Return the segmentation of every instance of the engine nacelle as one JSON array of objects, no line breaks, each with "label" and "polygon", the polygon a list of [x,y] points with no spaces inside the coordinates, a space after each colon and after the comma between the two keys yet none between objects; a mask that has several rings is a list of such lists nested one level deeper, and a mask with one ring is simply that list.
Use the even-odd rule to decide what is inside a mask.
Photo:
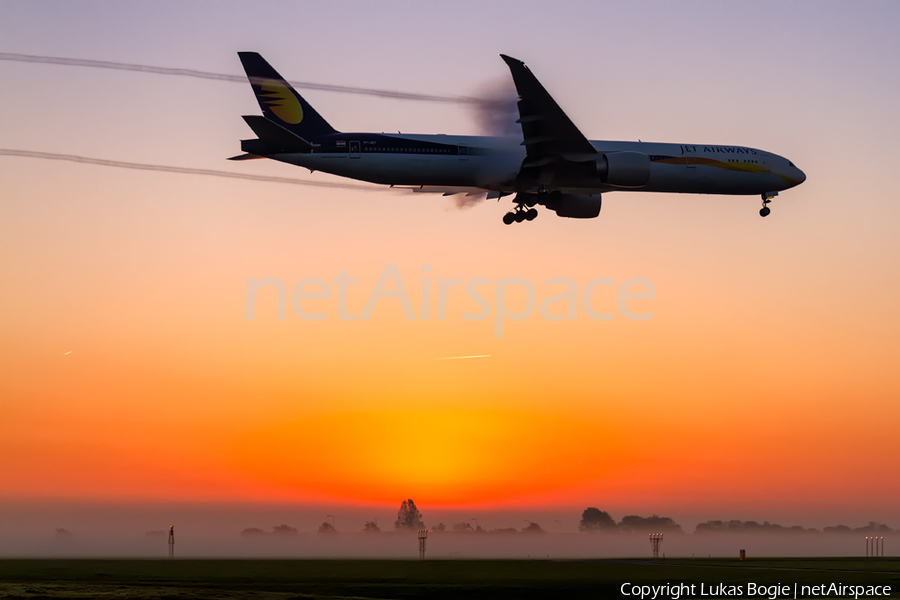
[{"label": "engine nacelle", "polygon": [[552,194],[542,203],[549,209],[555,211],[558,216],[562,217],[586,219],[598,217],[601,210],[601,204],[602,198],[600,194],[586,195],[562,194],[557,192]]},{"label": "engine nacelle", "polygon": [[597,172],[603,182],[609,185],[619,187],[642,187],[648,182],[650,175],[650,159],[648,155],[639,152],[623,151],[621,152],[610,152],[603,155],[597,160]]}]

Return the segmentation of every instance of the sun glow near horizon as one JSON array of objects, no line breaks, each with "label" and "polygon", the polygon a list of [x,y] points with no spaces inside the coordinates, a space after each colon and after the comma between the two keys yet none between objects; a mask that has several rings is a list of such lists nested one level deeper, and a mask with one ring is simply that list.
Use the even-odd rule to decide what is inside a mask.
[{"label": "sun glow near horizon", "polygon": [[[479,20],[453,6],[358,5],[351,19],[339,4],[297,8],[278,20],[242,3],[222,3],[212,28],[207,10],[185,10],[181,4],[53,5],[21,2],[0,27],[8,51],[240,74],[236,50],[257,49],[292,80],[463,96],[490,78],[509,78],[498,52],[522,58],[588,138],[737,144],[765,148],[796,160],[810,180],[774,200],[769,218],[758,217],[759,198],[608,193],[599,219],[579,221],[543,214],[533,222],[506,227],[501,222],[510,200],[477,202],[465,210],[438,195],[288,185],[1,156],[0,255],[4,275],[0,299],[0,500],[52,499],[135,504],[144,501],[391,505],[411,496],[422,506],[470,507],[615,506],[648,512],[709,511],[710,518],[778,513],[898,517],[896,465],[900,452],[897,359],[900,354],[900,249],[892,141],[900,136],[896,71],[895,5],[773,4],[767,12],[745,5],[578,5],[577,10],[525,2],[514,14],[500,5],[479,5]],[[332,183],[339,179],[268,161],[225,162],[251,133],[239,116],[259,112],[247,85],[165,75],[0,61],[3,147]],[[465,107],[309,90],[306,99],[339,130],[474,133],[478,128]],[[498,338],[495,319],[465,320],[479,306],[457,285],[448,294],[447,319],[437,319],[438,281],[525,277],[538,289],[537,303],[560,291],[545,282],[565,276],[579,284],[577,318],[506,320]],[[306,277],[333,281],[343,269],[360,282],[348,293],[348,310],[359,314],[386,265],[398,265],[418,318],[409,321],[396,298],[380,301],[369,320],[343,321],[335,299],[308,299],[307,310],[330,312],[323,321],[305,321],[291,311],[278,319],[279,297],[271,285],[257,291],[254,319],[246,319],[247,278],[279,278],[289,290]],[[630,300],[631,311],[654,313],[648,321],[594,320],[585,314],[580,293],[593,278],[638,279],[652,281],[657,298]],[[321,53],[336,43],[330,28],[312,28],[298,39],[295,26],[311,17],[343,27],[342,52]],[[591,296],[598,312],[617,311],[613,287],[599,286]],[[523,44],[520,34],[537,19],[552,33]],[[372,28],[394,29],[399,21],[407,34],[371,41]],[[752,48],[758,59],[734,62],[724,48]],[[431,317],[422,319],[421,293],[430,277]],[[691,59],[680,66],[659,59],[674,48]],[[520,289],[505,296],[514,312],[526,304]],[[433,41],[469,31],[463,46]],[[625,47],[621,60],[595,60]],[[617,22],[598,38],[597,22]],[[780,43],[759,44],[761,29]]]},{"label": "sun glow near horizon", "polygon": [[611,426],[549,412],[504,410],[464,407],[452,410],[423,407],[412,409],[328,414],[263,428],[247,436],[238,449],[235,464],[256,477],[299,497],[306,492],[332,495],[367,502],[388,502],[405,493],[430,503],[444,505],[506,501],[529,494],[569,488],[585,481],[604,477],[602,472],[613,470],[612,461],[601,468],[584,469],[581,458],[598,452],[609,458],[623,455],[622,439]]}]

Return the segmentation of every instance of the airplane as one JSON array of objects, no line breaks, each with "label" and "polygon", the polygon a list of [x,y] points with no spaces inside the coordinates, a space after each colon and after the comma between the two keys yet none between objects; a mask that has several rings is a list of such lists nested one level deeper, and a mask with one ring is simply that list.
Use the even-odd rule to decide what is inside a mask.
[{"label": "airplane", "polygon": [[243,154],[229,160],[267,158],[343,177],[425,193],[481,195],[495,199],[514,194],[514,208],[502,217],[505,224],[534,220],[539,205],[561,217],[585,219],[599,217],[604,192],[623,191],[740,195],[761,195],[760,217],[770,215],[769,203],[781,191],[797,186],[807,178],[790,160],[770,152],[745,146],[587,140],[523,62],[501,54],[511,73],[517,91],[519,119],[522,135],[510,137],[371,133],[346,133],[337,131],[257,52],[238,53],[263,114],[242,117],[258,138],[240,141]]}]

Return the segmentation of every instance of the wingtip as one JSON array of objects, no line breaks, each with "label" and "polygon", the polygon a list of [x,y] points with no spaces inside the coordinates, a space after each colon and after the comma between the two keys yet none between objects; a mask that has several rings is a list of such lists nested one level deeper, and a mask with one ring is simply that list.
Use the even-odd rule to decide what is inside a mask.
[{"label": "wingtip", "polygon": [[508,66],[520,65],[524,67],[524,61],[509,56],[504,54],[500,54],[500,56]]}]

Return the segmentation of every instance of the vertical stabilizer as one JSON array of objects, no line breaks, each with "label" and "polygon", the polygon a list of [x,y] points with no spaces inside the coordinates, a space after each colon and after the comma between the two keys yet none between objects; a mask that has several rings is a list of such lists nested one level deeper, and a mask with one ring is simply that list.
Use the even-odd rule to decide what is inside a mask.
[{"label": "vertical stabilizer", "polygon": [[262,56],[255,52],[239,52],[238,54],[265,117],[293,133],[306,139],[328,134],[337,133],[335,129],[322,118],[318,113]]}]

